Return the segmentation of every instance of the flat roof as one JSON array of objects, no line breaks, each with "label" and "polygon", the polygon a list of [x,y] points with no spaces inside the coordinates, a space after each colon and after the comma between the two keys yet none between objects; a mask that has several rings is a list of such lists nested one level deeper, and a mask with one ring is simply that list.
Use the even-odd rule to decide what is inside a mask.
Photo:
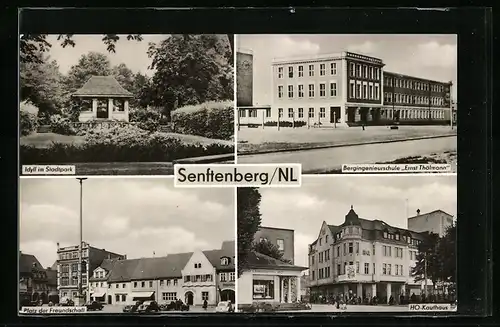
[{"label": "flat roof", "polygon": [[383,71],[384,74],[388,74],[397,76],[402,77],[410,78],[425,81],[432,82],[440,84],[447,84],[452,85],[454,84],[450,81],[446,82],[433,80],[431,79],[409,75],[393,72],[387,71]]},{"label": "flat roof", "polygon": [[260,226],[259,229],[264,228],[264,229],[268,229],[281,230],[290,231],[294,232],[294,229],[281,228],[275,227]]}]

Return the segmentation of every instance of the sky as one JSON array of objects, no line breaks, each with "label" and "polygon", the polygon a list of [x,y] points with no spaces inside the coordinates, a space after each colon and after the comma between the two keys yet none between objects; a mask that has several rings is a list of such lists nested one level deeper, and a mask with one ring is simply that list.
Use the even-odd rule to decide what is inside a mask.
[{"label": "sky", "polygon": [[254,105],[271,105],[272,94],[270,92],[272,88],[271,63],[273,58],[342,52],[349,51],[382,59],[385,64],[384,70],[429,79],[446,82],[451,80],[453,84],[452,91],[452,98],[457,100],[457,36],[452,34],[446,35],[425,34],[421,35],[385,34],[309,34],[296,34],[252,35],[236,35],[236,48],[249,50],[253,51],[254,91]]},{"label": "sky", "polygon": [[404,176],[400,175],[372,176],[360,175],[356,176],[328,175],[321,176],[303,176],[301,188],[261,188],[260,192],[262,196],[260,210],[262,218],[261,226],[293,229],[295,233],[295,265],[308,267],[308,247],[318,236],[323,220],[329,224],[338,225],[342,224],[352,205],[355,212],[362,218],[370,220],[381,220],[394,227],[407,228],[407,217],[416,216],[416,210],[420,209],[422,214],[440,209],[456,217],[457,207],[457,183],[456,176],[421,176]]},{"label": "sky", "polygon": [[107,55],[111,62],[112,66],[123,63],[135,73],[139,72],[151,76],[153,71],[147,69],[151,62],[147,55],[148,45],[150,42],[157,43],[168,37],[169,35],[152,34],[154,35],[142,35],[143,40],[139,42],[134,40],[128,41],[125,35],[117,35],[121,38],[116,42],[115,53],[108,52],[105,45],[102,40],[103,35],[73,35],[73,40],[75,43],[75,47],[68,46],[64,48],[60,45],[62,41],[57,41],[58,35],[48,35],[47,41],[53,45],[47,53],[52,60],[56,60],[59,64],[60,70],[65,75],[72,66],[77,64],[81,56],[90,52],[99,52]]},{"label": "sky", "polygon": [[[203,250],[218,249],[224,240],[235,240],[235,227],[234,188],[217,188],[213,189],[201,188],[174,188],[172,178],[90,178],[83,183],[83,240],[98,248],[104,248],[109,251],[127,255],[127,258],[152,257],[154,251],[156,256],[163,256],[169,253],[189,252],[198,249]],[[20,252],[35,255],[44,267],[50,266],[55,262],[57,255],[57,241],[62,246],[77,245],[79,241],[79,199],[80,189],[78,181],[74,178],[23,178],[20,182]]]}]

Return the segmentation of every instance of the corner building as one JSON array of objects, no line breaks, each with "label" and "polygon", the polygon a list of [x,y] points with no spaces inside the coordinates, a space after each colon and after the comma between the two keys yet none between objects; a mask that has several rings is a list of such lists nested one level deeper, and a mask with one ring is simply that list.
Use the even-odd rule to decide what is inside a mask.
[{"label": "corner building", "polygon": [[[418,245],[424,238],[423,234],[404,229],[393,227],[380,220],[370,220],[359,218],[352,206],[341,226],[329,225],[323,222],[318,238],[309,247],[309,262],[311,295],[333,296],[343,294],[369,299],[376,295],[379,299],[387,298],[387,302],[392,294],[395,300],[401,295],[418,295],[422,292],[420,283],[416,283],[411,275],[411,268],[415,265]],[[428,288],[433,284],[428,280]]]},{"label": "corner building", "polygon": [[307,125],[309,127],[340,127],[357,126],[362,124],[373,125],[383,125],[398,122],[402,124],[445,124],[451,113],[451,82],[440,82],[394,73],[384,72],[384,64],[382,59],[350,52],[279,59],[272,60],[272,104],[269,108],[255,109],[240,106],[238,120],[239,126],[276,126],[276,122],[288,122],[289,127],[299,127]]}]

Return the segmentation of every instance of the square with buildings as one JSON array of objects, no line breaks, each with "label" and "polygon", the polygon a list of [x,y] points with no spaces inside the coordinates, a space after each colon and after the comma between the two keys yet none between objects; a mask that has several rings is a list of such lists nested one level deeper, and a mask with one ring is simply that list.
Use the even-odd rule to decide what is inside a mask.
[{"label": "square with buildings", "polygon": [[[261,217],[260,224],[254,235],[253,244],[242,272],[238,265],[238,307],[245,312],[273,311],[298,312],[335,312],[339,311],[362,312],[401,312],[410,310],[408,304],[427,303],[455,303],[456,299],[456,208],[456,175],[414,176],[403,176],[393,177],[372,175],[343,177],[327,176],[320,178],[304,177],[301,189],[260,189],[256,191],[262,196],[258,205]],[[243,212],[237,223],[248,227],[248,219]],[[245,233],[239,230],[238,247],[246,238]],[[338,309],[337,303],[347,303],[347,309]],[[262,242],[270,244],[264,247],[257,246]]]},{"label": "square with buildings", "polygon": [[21,307],[34,306],[82,306],[94,302],[102,304],[102,313],[122,313],[139,302],[154,301],[160,306],[160,312],[176,310],[171,306],[171,302],[181,302],[191,312],[213,312],[220,302],[235,303],[235,257],[236,245],[234,239],[234,189],[207,190],[199,189],[175,189],[172,179],[133,178],[129,179],[88,178],[81,181],[74,178],[21,179],[19,275],[19,302]]},{"label": "square with buildings", "polygon": [[238,152],[241,163],[301,162],[305,173],[335,173],[342,164],[405,163],[450,163],[456,158],[456,35],[236,35],[236,45]]}]

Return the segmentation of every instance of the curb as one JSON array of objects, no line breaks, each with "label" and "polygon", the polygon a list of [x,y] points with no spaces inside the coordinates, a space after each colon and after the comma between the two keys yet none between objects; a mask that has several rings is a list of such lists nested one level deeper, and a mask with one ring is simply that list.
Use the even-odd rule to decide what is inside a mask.
[{"label": "curb", "polygon": [[181,159],[175,160],[171,163],[175,164],[191,164],[210,163],[214,163],[222,161],[227,161],[234,160],[235,158],[234,152],[230,154],[216,155],[200,157],[185,158]]},{"label": "curb", "polygon": [[265,150],[252,152],[248,152],[238,153],[238,156],[244,156],[266,154],[270,153],[291,152],[304,151],[321,149],[334,148],[354,146],[368,145],[373,144],[380,144],[402,142],[428,139],[430,139],[449,137],[456,137],[456,134],[445,134],[443,135],[426,136],[420,137],[416,137],[404,139],[395,140],[375,141],[364,142],[352,143],[348,143],[332,145],[325,145],[315,146],[307,148],[289,148],[285,149]]}]

